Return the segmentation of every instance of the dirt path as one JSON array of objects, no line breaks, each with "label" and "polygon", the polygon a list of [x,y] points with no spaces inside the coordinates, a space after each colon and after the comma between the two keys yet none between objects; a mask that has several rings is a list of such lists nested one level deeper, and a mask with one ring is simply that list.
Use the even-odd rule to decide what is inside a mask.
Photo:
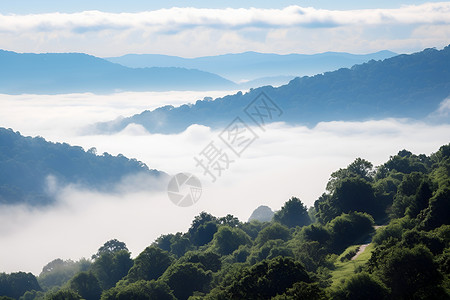
[{"label": "dirt path", "polygon": [[359,250],[358,251],[351,259],[351,260],[355,260],[361,253],[363,253],[367,246],[369,246],[369,244],[363,244],[359,246]]},{"label": "dirt path", "polygon": [[[363,244],[359,246],[359,250],[358,251],[351,259],[351,260],[355,260],[361,253],[363,253],[366,248],[366,247],[370,245],[370,243],[365,243],[367,244]],[[375,228],[373,229],[378,230],[380,228],[387,226],[385,225],[378,225],[373,227]]]}]

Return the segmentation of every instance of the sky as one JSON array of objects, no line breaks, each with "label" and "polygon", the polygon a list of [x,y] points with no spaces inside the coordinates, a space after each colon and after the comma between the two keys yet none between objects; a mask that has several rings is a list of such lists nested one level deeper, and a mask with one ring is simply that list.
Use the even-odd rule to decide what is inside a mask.
[{"label": "sky", "polygon": [[450,2],[416,1],[304,1],[163,1],[0,1],[0,49],[21,52],[82,52],[103,57],[123,55],[129,53],[151,53],[193,57],[250,51],[285,54],[290,53],[316,53],[330,51],[338,51],[356,53],[369,53],[387,49],[399,53],[410,53],[430,47],[442,48],[450,42]]},{"label": "sky", "polygon": [[[442,48],[450,43],[450,2],[424,1],[334,1],[328,0],[282,1],[199,1],[86,1],[10,1],[0,0],[0,49],[19,52],[82,52],[102,57],[118,56],[130,53],[150,53],[193,57],[250,51],[285,54],[336,51],[364,54],[388,49],[398,53],[410,53],[430,47]],[[130,180],[122,182],[123,190],[120,194],[103,194],[76,186],[60,186],[57,205],[43,209],[17,206],[0,209],[0,272],[31,271],[37,275],[45,264],[56,258],[77,259],[90,256],[107,240],[114,238],[125,241],[135,256],[161,234],[187,230],[194,216],[204,210],[218,216],[230,213],[245,221],[256,207],[265,204],[277,211],[292,195],[298,197],[309,207],[324,190],[331,172],[348,165],[358,156],[379,165],[404,148],[414,152],[428,155],[450,140],[450,125],[434,125],[412,120],[385,119],[360,122],[326,122],[311,128],[273,123],[215,184],[200,176],[204,188],[201,200],[191,208],[180,208],[172,204],[165,193],[151,193],[127,189]],[[213,98],[235,93],[235,91],[211,91],[207,92],[119,93],[109,95],[77,94],[53,95],[0,95],[0,126],[20,131],[23,135],[42,136],[51,141],[79,145],[86,149],[96,147],[100,153],[120,154],[143,161],[149,166],[172,174],[180,172],[198,173],[193,158],[212,140],[217,139],[219,132],[204,126],[193,125],[180,134],[167,135],[151,134],[135,123],[115,135],[88,135],[82,129],[93,123],[130,115],[166,104],[178,105],[207,97]],[[433,116],[449,116],[450,100],[444,100]],[[30,245],[37,245],[30,256]]]}]

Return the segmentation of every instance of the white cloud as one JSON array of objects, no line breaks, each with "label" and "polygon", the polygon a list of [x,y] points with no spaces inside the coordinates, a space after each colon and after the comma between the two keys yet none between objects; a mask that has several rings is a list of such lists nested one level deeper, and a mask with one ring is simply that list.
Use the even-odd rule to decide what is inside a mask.
[{"label": "white cloud", "polygon": [[317,9],[310,7],[291,6],[281,9],[241,8],[212,9],[200,8],[181,8],[177,7],[134,13],[110,13],[98,11],[87,11],[76,13],[56,13],[21,15],[0,15],[0,30],[5,31],[18,32],[30,30],[40,32],[45,32],[62,30],[80,33],[109,30],[120,31],[134,29],[146,29],[172,32],[195,26],[231,28],[237,29],[245,27],[269,28],[302,26],[307,27],[332,27],[346,25],[375,25],[391,23],[400,24],[441,24],[450,22],[450,2],[430,3],[419,5],[404,6],[396,9],[378,9],[348,10],[344,11]]},{"label": "white cloud", "polygon": [[55,95],[34,95],[30,94],[12,95],[0,94],[0,126],[13,128],[25,135],[40,135],[54,141],[62,136],[69,136],[78,135],[83,131],[83,127],[96,122],[109,121],[121,117],[129,116],[147,110],[170,104],[176,106],[186,103],[193,103],[206,97],[211,97],[215,98],[234,93],[234,91],[178,91],[174,92],[126,92],[102,95],[87,93],[61,94]]},{"label": "white cloud", "polygon": [[450,113],[450,98],[448,98],[446,99],[440,103],[438,110],[436,112],[439,116],[448,117]]},{"label": "white cloud", "polygon": [[[86,52],[103,56],[123,54],[127,52],[142,53],[166,53],[184,56],[194,56],[250,50],[283,53],[303,51],[315,52],[331,50],[343,50],[355,52],[380,50],[377,42],[386,38],[390,30],[385,31],[384,26],[393,29],[399,26],[410,26],[410,36],[417,44],[403,42],[400,46],[395,41],[405,39],[397,36],[389,37],[383,47],[391,49],[411,49],[418,50],[423,46],[423,42],[418,44],[419,36],[423,38],[422,29],[434,26],[440,30],[433,30],[433,37],[427,37],[426,46],[442,46],[449,41],[450,2],[403,6],[393,9],[327,10],[310,7],[290,6],[280,9],[245,8],[209,9],[179,7],[132,13],[111,13],[99,11],[87,11],[75,13],[55,13],[20,15],[0,15],[0,47],[18,51]],[[345,32],[349,29],[364,30],[362,35],[339,37],[330,40],[322,37],[338,32]],[[312,50],[305,45],[306,41],[314,40],[314,36],[322,39]],[[286,39],[290,32],[302,32],[300,40],[294,41]],[[370,39],[365,31],[376,28],[379,36]],[[371,48],[367,49],[362,46],[371,41]],[[343,49],[329,46],[340,45],[341,40]],[[348,38],[359,40],[356,44],[352,41]]]},{"label": "white cloud", "polygon": [[[55,188],[53,181],[53,190],[61,191],[59,204],[51,208],[33,209],[22,207],[1,207],[0,212],[0,270],[8,272],[22,270],[38,273],[44,264],[58,257],[75,259],[91,256],[107,239],[116,238],[125,241],[135,256],[161,234],[186,230],[195,215],[204,210],[218,216],[230,213],[245,221],[257,206],[264,204],[277,209],[292,196],[297,196],[310,207],[324,189],[331,172],[348,165],[357,157],[363,157],[378,166],[400,150],[407,149],[415,153],[429,154],[450,141],[450,125],[432,125],[417,121],[389,119],[360,122],[323,122],[312,128],[275,123],[267,126],[265,132],[253,127],[260,137],[239,158],[233,157],[235,161],[214,184],[197,168],[193,159],[211,140],[218,141],[219,130],[212,130],[206,126],[192,125],[182,133],[169,135],[151,134],[126,130],[114,135],[81,136],[76,129],[96,121],[99,116],[105,118],[128,114],[133,106],[142,110],[148,93],[122,93],[116,95],[102,96],[86,94],[50,96],[15,96],[1,95],[0,103],[7,103],[0,108],[0,126],[12,127],[26,134],[49,136],[53,140],[82,146],[86,149],[95,146],[100,154],[106,151],[114,155],[121,153],[130,158],[136,158],[144,162],[151,168],[156,168],[170,173],[189,172],[197,175],[203,183],[203,193],[200,201],[190,208],[180,208],[172,204],[164,192],[151,193],[134,189],[137,183],[145,185],[146,181],[139,177],[126,179],[118,187],[118,193],[104,194],[74,186]],[[151,97],[165,103],[177,98],[178,93],[153,93]],[[30,245],[37,245],[30,254]],[[71,123],[65,123],[65,119],[70,119]]]}]

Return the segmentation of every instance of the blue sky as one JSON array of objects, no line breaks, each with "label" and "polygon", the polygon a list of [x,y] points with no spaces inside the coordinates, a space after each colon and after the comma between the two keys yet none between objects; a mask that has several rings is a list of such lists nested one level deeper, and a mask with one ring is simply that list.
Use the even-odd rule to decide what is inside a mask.
[{"label": "blue sky", "polygon": [[89,0],[67,1],[43,0],[40,1],[30,0],[20,0],[16,1],[6,0],[0,0],[0,13],[11,13],[21,14],[28,13],[63,12],[76,12],[86,10],[100,10],[110,12],[134,12],[146,10],[153,10],[162,8],[181,7],[216,8],[223,8],[230,7],[237,8],[244,7],[279,8],[291,5],[297,5],[305,7],[311,6],[316,8],[329,9],[340,9],[385,8],[395,8],[403,5],[420,4],[428,2],[443,2],[441,1],[411,1],[389,0],[371,0],[359,1],[355,0],[347,1],[325,0],[305,0],[301,1],[283,0],[274,1],[272,0],[252,0],[248,1],[236,0],[220,0],[209,1],[201,0],[153,1],[146,0],[118,1],[117,0],[111,1],[106,0],[96,1]]},{"label": "blue sky", "polygon": [[186,1],[57,1],[0,1],[0,49],[22,52],[82,52],[103,57],[123,55],[129,53],[151,53],[193,57],[250,51],[285,54],[292,53],[317,53],[331,51],[358,53],[368,53],[383,50],[389,50],[400,53],[410,53],[430,47],[442,48],[450,43],[450,2],[425,1],[332,1],[326,0],[282,1],[206,1],[202,0]]}]

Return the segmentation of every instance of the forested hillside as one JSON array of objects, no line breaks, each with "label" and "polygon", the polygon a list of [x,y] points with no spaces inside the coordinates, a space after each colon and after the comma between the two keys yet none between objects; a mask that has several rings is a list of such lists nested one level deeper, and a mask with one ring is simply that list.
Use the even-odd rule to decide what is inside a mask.
[{"label": "forested hillside", "polygon": [[[131,123],[141,124],[150,132],[171,133],[180,132],[195,123],[212,127],[225,126],[243,111],[255,99],[263,92],[280,107],[284,114],[271,121],[283,121],[293,124],[299,124],[311,126],[323,121],[360,120],[388,118],[401,118],[424,119],[439,108],[440,103],[450,96],[450,45],[441,50],[429,49],[409,55],[401,55],[380,61],[371,60],[367,63],[331,72],[294,79],[287,84],[277,88],[266,86],[251,90],[247,93],[238,93],[213,100],[209,99],[200,100],[192,105],[183,105],[179,107],[166,106],[150,111],[146,111],[130,117],[109,122],[96,124],[95,129],[99,132],[118,132]],[[265,113],[263,108],[260,112]]]},{"label": "forested hillside", "polygon": [[143,163],[134,159],[129,159],[122,155],[114,156],[107,153],[96,155],[96,149],[92,148],[86,151],[81,147],[65,144],[47,142],[43,137],[26,137],[10,129],[0,128],[0,204],[12,204],[25,203],[33,205],[40,205],[47,204],[53,201],[55,196],[55,188],[69,184],[76,184],[98,190],[110,190],[123,178],[130,175],[145,174],[151,177],[158,178],[166,174],[155,170],[151,170]]},{"label": "forested hillside", "polygon": [[291,197],[269,222],[242,222],[233,216],[216,217],[206,212],[197,215],[187,232],[162,235],[133,259],[125,244],[117,240],[108,241],[90,258],[77,261],[56,259],[45,266],[37,277],[29,273],[0,274],[0,295],[21,299],[178,299],[182,300],[215,299],[448,299],[450,295],[450,143],[429,156],[417,155],[403,149],[378,168],[361,158],[332,174],[324,193],[309,210],[297,197]]}]

